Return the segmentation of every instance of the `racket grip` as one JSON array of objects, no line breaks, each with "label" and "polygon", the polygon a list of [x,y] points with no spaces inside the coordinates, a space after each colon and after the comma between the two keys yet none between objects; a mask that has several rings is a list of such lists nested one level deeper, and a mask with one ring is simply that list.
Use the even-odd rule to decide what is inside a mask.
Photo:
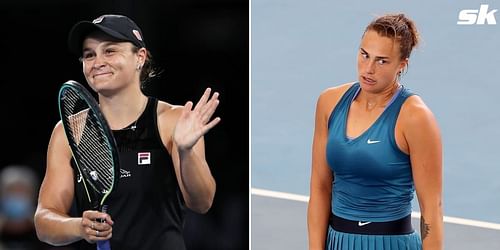
[{"label": "racket grip", "polygon": [[109,240],[106,240],[102,241],[98,241],[97,244],[97,250],[111,250]]},{"label": "racket grip", "polygon": [[[109,240],[105,240],[103,241],[98,241],[97,244],[97,250],[111,250],[110,244]],[[105,213],[107,213],[107,205],[103,205],[101,211]]]}]

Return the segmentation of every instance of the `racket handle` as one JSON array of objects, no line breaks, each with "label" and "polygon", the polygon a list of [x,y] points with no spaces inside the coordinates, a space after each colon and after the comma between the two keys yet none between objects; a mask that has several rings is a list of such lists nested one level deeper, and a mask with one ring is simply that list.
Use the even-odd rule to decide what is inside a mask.
[{"label": "racket handle", "polygon": [[[108,239],[103,241],[98,241],[97,244],[97,250],[111,250],[110,244]],[[101,211],[105,213],[107,213],[107,209],[108,207],[107,205],[103,205]]]},{"label": "racket handle", "polygon": [[102,205],[101,212],[106,213],[107,213],[108,205]]},{"label": "racket handle", "polygon": [[98,241],[97,244],[97,250],[111,250],[109,240],[106,240],[102,241]]}]

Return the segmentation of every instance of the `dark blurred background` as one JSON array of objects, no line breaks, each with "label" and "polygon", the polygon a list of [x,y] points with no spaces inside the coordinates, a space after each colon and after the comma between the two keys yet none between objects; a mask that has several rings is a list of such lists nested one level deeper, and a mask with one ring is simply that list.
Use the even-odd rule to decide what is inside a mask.
[{"label": "dark blurred background", "polygon": [[[209,132],[205,138],[207,159],[217,183],[217,192],[212,209],[205,215],[188,214],[185,227],[185,236],[188,249],[248,249],[249,237],[249,168],[248,149],[249,125],[249,4],[247,0],[172,0],[168,1],[152,0],[95,1],[33,0],[1,0],[0,5],[0,46],[3,60],[0,69],[2,79],[0,105],[3,114],[0,124],[3,136],[0,169],[4,170],[10,166],[28,166],[41,181],[45,172],[45,160],[48,141],[53,128],[59,119],[57,105],[58,90],[62,83],[70,79],[85,83],[79,61],[67,50],[67,36],[72,25],[81,20],[91,20],[105,13],[123,14],[132,18],[141,27],[148,48],[152,53],[157,66],[164,72],[146,86],[145,93],[173,104],[183,104],[189,100],[197,101],[207,86],[220,93],[221,102],[216,115],[222,117],[222,122]],[[9,228],[1,228],[4,215],[0,215],[0,249],[4,244],[4,249],[26,249],[9,247],[8,242],[16,237],[15,233],[8,234]],[[31,249],[46,249],[39,246]]]}]

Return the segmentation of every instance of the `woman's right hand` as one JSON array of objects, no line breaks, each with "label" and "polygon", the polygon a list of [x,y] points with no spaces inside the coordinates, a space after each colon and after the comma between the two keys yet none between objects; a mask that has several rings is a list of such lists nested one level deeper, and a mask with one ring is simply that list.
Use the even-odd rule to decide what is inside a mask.
[{"label": "woman's right hand", "polygon": [[80,233],[83,239],[90,243],[95,243],[98,241],[109,240],[112,236],[112,228],[113,222],[109,214],[91,210],[88,210],[83,213],[80,225]]}]

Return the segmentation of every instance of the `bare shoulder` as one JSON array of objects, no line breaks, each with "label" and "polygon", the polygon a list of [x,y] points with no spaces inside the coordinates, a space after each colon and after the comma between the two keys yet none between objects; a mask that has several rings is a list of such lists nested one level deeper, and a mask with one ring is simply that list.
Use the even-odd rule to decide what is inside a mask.
[{"label": "bare shoulder", "polygon": [[174,127],[184,108],[184,106],[179,105],[175,105],[162,101],[158,101],[157,113],[158,121],[158,127],[159,125],[161,130],[169,130],[173,131]]},{"label": "bare shoulder", "polygon": [[49,149],[56,148],[64,147],[69,149],[69,144],[65,133],[64,128],[62,121],[58,121],[54,127],[52,132],[51,137],[49,144]]},{"label": "bare shoulder", "polygon": [[[70,163],[72,156],[71,150],[64,129],[63,124],[60,120],[54,127],[50,139],[48,146],[47,159],[47,173],[58,173],[72,175]],[[55,178],[53,181],[57,181]]]},{"label": "bare shoulder", "polygon": [[179,105],[175,105],[162,101],[158,101],[157,114],[160,120],[161,119],[169,119],[169,120],[173,119],[177,120],[177,119],[180,115],[183,109],[183,106]]},{"label": "bare shoulder", "polygon": [[398,119],[398,123],[400,122],[402,132],[410,148],[410,152],[412,146],[424,144],[426,145],[431,144],[440,144],[440,129],[437,120],[429,107],[424,102],[421,97],[414,95],[407,98],[407,99],[401,108],[400,115]]},{"label": "bare shoulder", "polygon": [[408,97],[404,103],[401,108],[401,117],[407,122],[411,124],[420,124],[430,122],[434,122],[435,118],[433,113],[429,107],[425,103],[420,96],[416,95],[411,95],[413,96]]},{"label": "bare shoulder", "polygon": [[317,101],[317,112],[320,112],[327,116],[328,116],[337,104],[346,91],[355,83],[351,82],[350,83],[346,83],[336,86],[328,88],[321,92],[321,93]]},{"label": "bare shoulder", "polygon": [[351,82],[350,83],[346,83],[336,86],[330,87],[321,92],[319,99],[328,99],[335,98],[340,99],[340,97],[355,83]]},{"label": "bare shoulder", "polygon": [[172,143],[172,138],[176,123],[180,116],[184,107],[179,105],[175,105],[162,101],[158,101],[157,113],[158,121],[158,127],[163,144],[166,146],[167,150],[171,151]]},{"label": "bare shoulder", "polygon": [[64,133],[64,130],[63,125],[61,120],[59,120],[56,124],[53,129],[53,134],[57,134]]}]

